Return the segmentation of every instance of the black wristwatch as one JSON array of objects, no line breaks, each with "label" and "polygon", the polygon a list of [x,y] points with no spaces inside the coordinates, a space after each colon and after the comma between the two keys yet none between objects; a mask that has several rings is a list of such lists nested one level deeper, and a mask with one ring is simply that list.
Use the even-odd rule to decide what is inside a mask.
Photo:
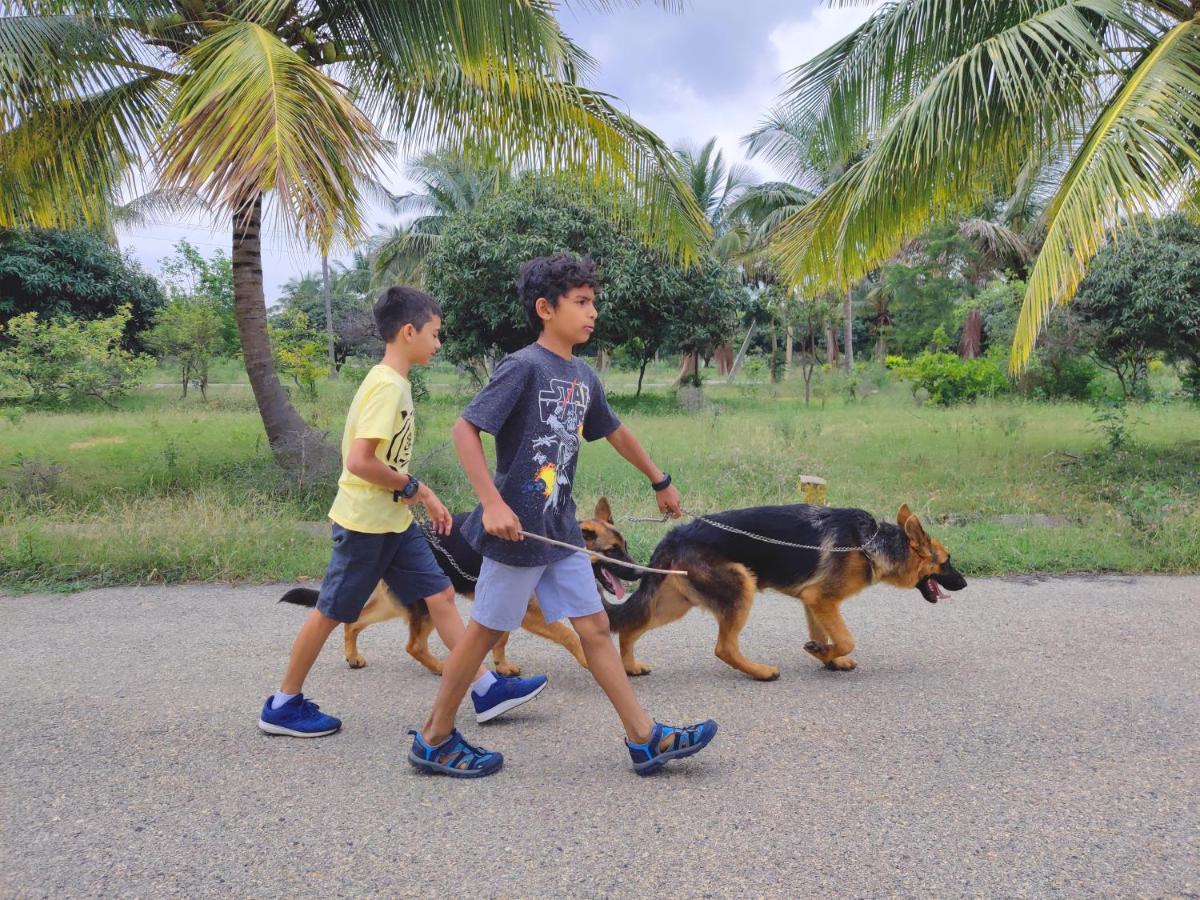
[{"label": "black wristwatch", "polygon": [[398,499],[408,500],[414,498],[420,487],[420,482],[415,476],[409,475],[409,481],[404,488],[394,492]]},{"label": "black wristwatch", "polygon": [[652,483],[652,489],[656,492],[661,492],[670,486],[672,482],[671,474],[664,472],[664,476],[661,481]]}]

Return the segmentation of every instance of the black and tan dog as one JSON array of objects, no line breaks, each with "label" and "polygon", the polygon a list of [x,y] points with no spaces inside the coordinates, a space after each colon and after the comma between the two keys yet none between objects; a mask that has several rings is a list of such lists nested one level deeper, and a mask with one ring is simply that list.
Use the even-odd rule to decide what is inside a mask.
[{"label": "black and tan dog", "polygon": [[[952,565],[944,545],[929,537],[906,504],[900,508],[896,525],[878,521],[862,510],[793,505],[760,507],[723,512],[706,518],[758,535],[789,543],[819,546],[822,550],[807,550],[773,544],[720,529],[698,520],[675,528],[661,540],[648,564],[653,567],[687,570],[689,576],[646,574],[637,590],[623,604],[606,603],[611,629],[618,634],[624,667],[630,675],[646,675],[651,669],[634,657],[634,643],[646,632],[677,620],[695,606],[713,612],[719,625],[715,656],[757,680],[774,680],[780,669],[747,659],[739,648],[739,635],[749,618],[756,591],[770,588],[802,600],[811,637],[803,648],[830,669],[846,671],[857,665],[849,656],[855,643],[840,613],[841,602],[877,581],[905,588],[916,588],[932,604],[945,597],[940,588],[956,591],[967,586],[964,578]],[[865,551],[831,552],[834,547],[864,547]]]},{"label": "black and tan dog", "polygon": [[[435,674],[442,674],[442,662],[429,651],[428,640],[434,626],[427,605],[423,600],[407,607],[401,603],[381,580],[357,620],[345,626],[345,657],[351,668],[363,668],[367,662],[357,646],[358,635],[368,626],[406,614],[409,623],[408,653]],[[449,563],[439,548],[431,548],[435,559],[445,572],[459,595],[472,599],[482,562],[480,555],[461,535],[461,527],[468,514],[460,513],[453,517],[454,525],[450,535],[437,537],[438,542],[458,566]],[[628,557],[624,537],[615,529],[608,501],[602,497],[597,505],[594,516],[579,523],[587,549],[619,561],[634,562]],[[586,661],[578,638],[573,630],[562,622],[546,623],[534,595],[521,627],[534,634],[559,643],[586,669]],[[620,579],[633,580],[638,572],[602,563],[593,556],[592,564],[597,583],[620,596],[623,592]],[[520,668],[506,659],[506,634],[493,650],[495,672],[505,675],[519,675]],[[311,607],[316,605],[318,591],[306,588],[295,588],[287,592],[280,601]],[[470,576],[466,578],[458,569]]]}]

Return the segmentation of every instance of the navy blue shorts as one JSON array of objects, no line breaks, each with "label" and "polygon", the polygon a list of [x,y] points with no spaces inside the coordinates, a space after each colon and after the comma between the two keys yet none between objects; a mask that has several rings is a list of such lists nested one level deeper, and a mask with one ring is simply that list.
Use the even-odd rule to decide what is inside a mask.
[{"label": "navy blue shorts", "polygon": [[356,621],[380,580],[384,581],[397,598],[407,606],[451,587],[451,582],[437,564],[429,545],[419,527],[414,522],[404,532],[368,533],[353,531],[334,523],[332,527],[333,551],[317,602],[317,609],[327,617],[345,623]]}]

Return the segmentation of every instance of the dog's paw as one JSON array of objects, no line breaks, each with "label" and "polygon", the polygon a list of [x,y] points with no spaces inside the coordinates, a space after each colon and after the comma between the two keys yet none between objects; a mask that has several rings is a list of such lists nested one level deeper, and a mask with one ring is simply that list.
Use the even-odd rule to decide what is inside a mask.
[{"label": "dog's paw", "polygon": [[366,666],[367,662],[364,656],[360,654],[354,654],[356,655],[347,656],[346,660],[350,668],[355,669],[360,669]]},{"label": "dog's paw", "polygon": [[780,676],[780,668],[773,666],[762,666],[760,672],[755,673],[752,677],[756,680],[767,682],[777,680]]},{"label": "dog's paw", "polygon": [[825,645],[811,640],[802,645],[804,650],[819,659],[823,659],[829,648]]},{"label": "dog's paw", "polygon": [[635,661],[631,664],[625,664],[625,670],[628,675],[635,677],[650,674],[652,670],[651,667],[639,661]]},{"label": "dog's paw", "polygon": [[520,675],[521,669],[522,668],[508,661],[495,664],[494,670],[496,674],[510,677]]},{"label": "dog's paw", "polygon": [[832,671],[839,671],[846,672],[854,670],[857,665],[855,661],[848,657],[839,657],[825,663],[825,668]]}]

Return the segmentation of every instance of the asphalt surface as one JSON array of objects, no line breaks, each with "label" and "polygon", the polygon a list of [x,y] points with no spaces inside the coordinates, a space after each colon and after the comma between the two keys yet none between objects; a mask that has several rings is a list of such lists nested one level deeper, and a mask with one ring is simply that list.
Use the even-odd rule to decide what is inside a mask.
[{"label": "asphalt surface", "polygon": [[843,607],[858,642],[855,673],[826,673],[803,653],[804,615],[794,600],[761,595],[742,642],[749,657],[782,666],[780,681],[755,684],[713,657],[715,623],[698,612],[642,640],[638,655],[656,669],[635,683],[650,712],[668,723],[714,716],[722,729],[709,749],[649,779],[631,773],[612,712],[590,678],[557,646],[522,633],[510,640],[510,659],[552,678],[543,697],[487,727],[460,716],[466,735],[506,753],[506,769],[490,779],[463,782],[418,774],[407,765],[405,728],[424,718],[438,681],[405,654],[401,619],[369,628],[360,642],[369,667],[349,671],[336,633],[309,680],[308,693],[347,722],[342,734],[313,741],[266,737],[255,725],[263,699],[275,686],[304,610],[274,604],[282,586],[135,588],[1,599],[0,896],[780,896],[1197,896],[1200,892],[1200,577],[977,581],[950,602],[930,607],[915,592],[876,587]]}]

